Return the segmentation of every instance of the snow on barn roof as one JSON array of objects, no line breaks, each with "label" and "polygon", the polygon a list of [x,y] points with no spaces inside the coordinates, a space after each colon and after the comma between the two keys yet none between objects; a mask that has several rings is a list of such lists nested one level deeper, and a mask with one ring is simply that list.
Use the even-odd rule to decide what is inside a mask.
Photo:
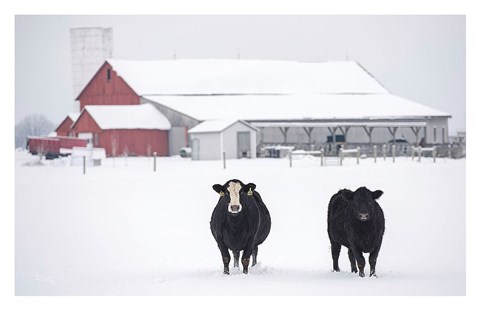
[{"label": "snow on barn roof", "polygon": [[249,124],[243,121],[234,119],[229,119],[231,120],[207,120],[192,128],[187,132],[190,133],[212,133],[221,132],[236,123],[239,122],[255,130],[257,129],[253,127]]},{"label": "snow on barn roof", "polygon": [[270,60],[192,59],[151,61],[143,61],[108,59],[107,61],[121,78],[140,96],[151,95],[182,95],[243,94],[327,94],[356,93],[360,94],[373,93],[385,94],[389,93],[378,81],[356,62],[350,61],[306,62]]},{"label": "snow on barn roof", "polygon": [[80,115],[80,113],[72,112],[73,113],[68,113],[67,117],[69,117],[73,122],[77,122],[76,121]]},{"label": "snow on barn roof", "polygon": [[139,105],[91,105],[85,106],[84,111],[88,112],[101,129],[147,129],[170,130],[171,125],[167,118],[151,104],[143,104]]},{"label": "snow on barn roof", "polygon": [[390,94],[378,94],[362,95],[347,94],[343,95],[254,95],[244,96],[240,95],[232,96],[146,96],[147,99],[189,116],[198,120],[219,119],[240,119],[250,121],[284,120],[355,119],[404,119],[432,117],[449,117],[449,114],[409,100]]}]

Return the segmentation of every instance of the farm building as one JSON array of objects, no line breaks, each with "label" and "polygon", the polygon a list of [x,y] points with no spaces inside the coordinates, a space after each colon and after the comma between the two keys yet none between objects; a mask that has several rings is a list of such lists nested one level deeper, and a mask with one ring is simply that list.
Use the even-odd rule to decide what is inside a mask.
[{"label": "farm building", "polygon": [[256,133],[257,129],[245,122],[240,120],[208,120],[201,123],[188,131],[190,135],[192,150],[192,159],[197,160],[206,160],[221,159],[225,151],[225,159],[240,158],[256,158]]},{"label": "farm building", "polygon": [[185,146],[193,146],[187,131],[206,120],[241,120],[258,129],[256,135],[257,150],[260,146],[276,144],[291,145],[300,148],[335,150],[339,144],[374,144],[404,141],[410,144],[438,144],[447,143],[449,114],[392,94],[364,68],[355,61],[307,62],[260,60],[199,60],[137,61],[109,59],[99,69],[77,98],[82,110],[92,105],[141,105],[150,103],[167,118],[171,126],[168,132],[168,154],[175,155]]},{"label": "farm building", "polygon": [[168,155],[168,132],[170,128],[170,123],[156,108],[149,104],[141,105],[115,105],[101,106],[89,105],[85,107],[76,121],[71,128],[72,134],[80,138],[86,139],[91,143],[93,147],[99,147],[105,149],[107,156],[113,156],[122,154],[126,155],[135,156],[139,155],[143,156],[152,155],[154,151],[160,156],[164,156]]},{"label": "farm building", "polygon": [[67,116],[54,131],[55,131],[57,136],[70,136],[71,134],[71,128],[73,124],[77,119],[80,114],[81,113],[69,113]]}]

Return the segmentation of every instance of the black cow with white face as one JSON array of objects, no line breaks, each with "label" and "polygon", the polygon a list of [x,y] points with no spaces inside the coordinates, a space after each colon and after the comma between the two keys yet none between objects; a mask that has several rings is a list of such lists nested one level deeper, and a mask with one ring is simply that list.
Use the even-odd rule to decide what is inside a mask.
[{"label": "black cow with white face", "polygon": [[239,267],[239,261],[240,251],[243,251],[242,256],[243,273],[247,274],[251,255],[253,259],[252,266],[256,265],[257,261],[258,246],[264,242],[270,232],[271,224],[270,214],[260,195],[256,190],[256,185],[252,183],[245,184],[236,179],[228,180],[224,185],[215,184],[211,187],[220,195],[218,202],[212,214],[210,225],[211,231],[217,243],[221,253],[224,266],[224,274],[229,274],[230,255],[229,250],[233,251],[234,261],[234,267]]},{"label": "black cow with white face", "polygon": [[344,189],[333,195],[329,203],[328,210],[328,234],[330,239],[333,263],[333,269],[339,272],[338,260],[342,245],[348,248],[348,254],[351,265],[351,272],[357,273],[357,263],[360,277],[364,277],[365,260],[362,253],[369,253],[370,275],[376,276],[375,269],[377,258],[380,250],[385,229],[385,221],[383,212],[376,200],[381,197],[383,193],[381,190],[371,191],[365,187],[360,187],[354,192],[348,189]]}]

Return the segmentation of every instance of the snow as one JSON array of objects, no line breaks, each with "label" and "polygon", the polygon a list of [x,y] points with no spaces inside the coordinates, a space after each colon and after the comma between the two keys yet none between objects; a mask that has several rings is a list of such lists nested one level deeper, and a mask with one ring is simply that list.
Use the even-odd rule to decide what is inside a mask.
[{"label": "snow", "polygon": [[170,123],[166,117],[151,104],[143,104],[139,105],[89,105],[84,108],[93,118],[100,128],[105,129],[148,129],[169,130],[171,127]]},{"label": "snow", "polygon": [[76,122],[76,121],[80,115],[80,113],[78,112],[70,112],[72,113],[68,113],[67,116],[69,118],[74,122]]},{"label": "snow", "polygon": [[152,61],[145,61],[109,59],[107,61],[135,92],[142,96],[148,95],[237,94],[271,94],[326,93],[334,94],[343,93],[388,93],[383,86],[357,63],[352,61],[304,62],[269,60],[217,59],[191,59]]},{"label": "snow", "polygon": [[[157,157],[157,172],[153,172],[153,158],[108,158],[100,167],[88,167],[85,176],[81,167],[56,167],[48,163],[44,166],[25,166],[36,158],[23,152],[16,152],[15,203],[15,282],[17,295],[262,295],[274,296],[295,295],[466,295],[466,161],[424,158],[421,163],[407,158],[396,158],[396,162],[363,158],[357,166],[355,158],[346,158],[343,166],[320,167],[318,160],[309,156],[294,158],[290,169],[288,159],[254,159],[228,160],[225,171],[221,161],[198,161],[177,157]],[[329,242],[326,230],[326,211],[329,198],[341,188],[356,188],[364,185],[372,190],[381,189],[385,193],[379,200],[386,216],[386,232],[377,265],[377,278],[362,278],[350,273],[347,251],[343,247],[340,258],[341,273],[333,273]],[[272,227],[270,236],[259,248],[259,263],[246,275],[231,266],[231,276],[223,275],[221,256],[209,229],[210,216],[219,196],[210,187],[232,178],[255,183],[271,213]]]},{"label": "snow", "polygon": [[444,116],[449,116],[449,114],[409,100],[390,94],[348,95],[269,95],[221,96],[145,96],[146,99],[159,103],[169,108],[200,120],[215,119],[269,120],[345,119],[364,119],[368,120],[381,119],[405,119]]},{"label": "snow", "polygon": [[187,132],[192,133],[210,133],[221,132],[223,131],[237,122],[240,122],[246,126],[253,128],[251,125],[242,121],[236,120],[207,120],[194,127]]}]

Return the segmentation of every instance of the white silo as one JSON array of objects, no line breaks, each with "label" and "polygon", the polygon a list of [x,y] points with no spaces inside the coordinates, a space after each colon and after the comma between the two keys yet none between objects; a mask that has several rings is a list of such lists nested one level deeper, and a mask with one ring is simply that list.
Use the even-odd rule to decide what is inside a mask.
[{"label": "white silo", "polygon": [[[71,51],[71,55],[73,82],[73,93],[74,101],[79,94],[90,80],[106,59],[112,58],[113,34],[113,28],[90,27],[88,28],[70,28]],[[75,101],[75,111],[79,111],[79,103]]]}]

